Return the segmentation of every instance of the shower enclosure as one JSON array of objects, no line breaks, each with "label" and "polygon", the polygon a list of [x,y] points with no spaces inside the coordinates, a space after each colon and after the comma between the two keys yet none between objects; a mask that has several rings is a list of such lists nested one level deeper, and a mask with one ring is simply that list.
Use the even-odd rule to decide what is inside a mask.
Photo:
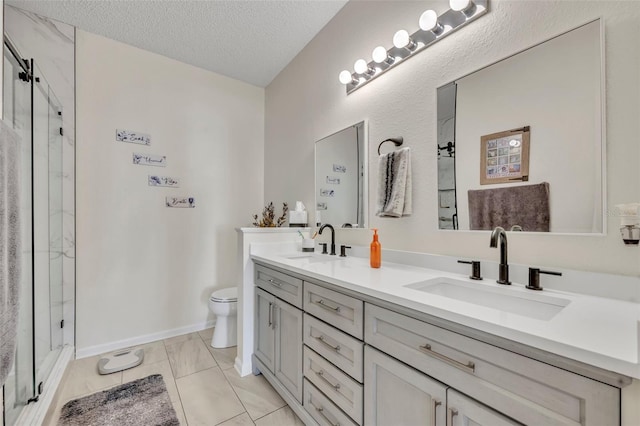
[{"label": "shower enclosure", "polygon": [[4,52],[3,119],[15,129],[22,138],[21,157],[21,212],[22,274],[17,348],[13,369],[4,387],[4,421],[6,426],[14,425],[23,408],[30,403],[36,403],[46,384],[47,378],[61,351],[63,343],[62,326],[63,328],[62,235],[62,148],[63,114],[60,103],[33,59],[23,59],[5,33]]}]

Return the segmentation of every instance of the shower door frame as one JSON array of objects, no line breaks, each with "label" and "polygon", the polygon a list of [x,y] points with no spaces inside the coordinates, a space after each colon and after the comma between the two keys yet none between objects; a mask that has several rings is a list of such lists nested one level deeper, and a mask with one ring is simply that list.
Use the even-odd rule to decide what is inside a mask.
[{"label": "shower door frame", "polygon": [[[14,58],[8,58],[19,65],[21,80],[29,84],[30,94],[29,104],[30,118],[28,125],[30,129],[30,197],[30,209],[23,217],[28,215],[31,232],[30,259],[31,299],[21,303],[22,306],[28,305],[31,311],[30,335],[22,337],[30,341],[31,369],[26,371],[30,379],[25,388],[26,396],[20,396],[16,390],[12,408],[6,405],[6,389],[2,389],[3,404],[2,419],[4,424],[9,426],[7,416],[9,410],[13,411],[11,417],[17,420],[28,404],[38,401],[43,389],[44,382],[50,376],[55,360],[51,363],[52,353],[57,352],[53,357],[57,359],[60,355],[64,341],[61,332],[54,348],[53,335],[54,320],[51,293],[51,222],[52,218],[50,194],[51,184],[51,110],[55,106],[60,126],[60,145],[58,149],[62,150],[62,109],[60,104],[43,75],[36,75],[37,67],[33,58],[28,61],[22,58],[18,51],[8,36],[4,33],[3,54],[4,65],[4,46]],[[48,219],[46,223],[47,253],[49,259],[47,263],[49,307],[48,311],[50,334],[49,344],[50,350],[44,358],[48,359],[49,365],[44,373],[41,369],[45,362],[38,366],[37,357],[38,351],[36,339],[36,320],[42,314],[36,311],[36,232],[35,196],[36,190],[35,173],[36,115],[35,90],[40,90],[47,104],[47,117],[46,130],[47,138],[46,151],[47,170],[46,174],[47,182],[46,190]],[[64,324],[62,303],[63,299],[63,291],[62,264],[60,264],[59,291],[60,312],[59,325],[61,329]],[[60,251],[59,256],[63,256],[62,247],[62,180],[60,180],[60,228],[59,232],[60,244]],[[14,363],[14,372],[18,362],[17,358]],[[62,179],[62,170],[60,166],[60,179]],[[26,240],[25,246],[30,246]]]}]

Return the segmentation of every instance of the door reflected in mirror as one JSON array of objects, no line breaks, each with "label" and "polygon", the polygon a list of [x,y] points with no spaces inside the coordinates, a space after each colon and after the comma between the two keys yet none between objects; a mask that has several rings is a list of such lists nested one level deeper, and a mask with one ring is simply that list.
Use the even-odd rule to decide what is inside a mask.
[{"label": "door reflected in mirror", "polygon": [[362,228],[367,226],[367,191],[366,184],[367,180],[366,133],[365,122],[360,122],[331,135],[316,142],[315,147],[315,179],[316,221],[317,225],[328,223],[336,227],[351,228]]},{"label": "door reflected in mirror", "polygon": [[[560,233],[604,233],[604,191],[603,92],[604,88],[601,25],[600,20],[595,20],[445,85],[437,90],[438,213],[440,229],[483,230],[501,226],[506,229]],[[516,151],[515,137],[492,137],[528,128],[529,143],[528,159]],[[526,159],[528,162],[528,173],[520,173]]]}]

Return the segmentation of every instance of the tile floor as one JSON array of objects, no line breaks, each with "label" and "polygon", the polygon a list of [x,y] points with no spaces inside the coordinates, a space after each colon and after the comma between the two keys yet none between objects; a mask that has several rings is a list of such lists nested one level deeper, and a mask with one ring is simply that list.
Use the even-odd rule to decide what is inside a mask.
[{"label": "tile floor", "polygon": [[174,408],[181,424],[193,426],[212,426],[216,425],[231,426],[295,426],[304,425],[263,377],[251,375],[241,378],[233,367],[237,348],[215,349],[210,346],[213,328],[198,332],[179,336],[143,345],[145,352],[144,362],[139,366],[125,371],[103,376],[98,374],[97,361],[103,355],[72,361],[69,365],[47,415],[45,425],[56,425],[63,405],[70,400],[153,374],[162,374]]}]

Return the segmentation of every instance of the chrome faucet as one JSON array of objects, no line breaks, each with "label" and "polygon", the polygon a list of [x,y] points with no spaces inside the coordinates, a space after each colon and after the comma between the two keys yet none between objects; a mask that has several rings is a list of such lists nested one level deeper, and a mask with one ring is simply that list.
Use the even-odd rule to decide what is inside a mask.
[{"label": "chrome faucet", "polygon": [[320,228],[318,232],[320,234],[322,234],[323,230],[328,227],[331,231],[331,248],[330,255],[336,255],[335,246],[335,231],[332,225],[328,224],[323,224]]},{"label": "chrome faucet", "polygon": [[499,276],[497,283],[506,285],[510,285],[511,283],[509,280],[509,269],[507,257],[507,236],[505,230],[501,227],[497,226],[493,231],[491,235],[490,244],[490,248],[496,248],[498,245],[498,240],[500,240],[500,253]]}]

